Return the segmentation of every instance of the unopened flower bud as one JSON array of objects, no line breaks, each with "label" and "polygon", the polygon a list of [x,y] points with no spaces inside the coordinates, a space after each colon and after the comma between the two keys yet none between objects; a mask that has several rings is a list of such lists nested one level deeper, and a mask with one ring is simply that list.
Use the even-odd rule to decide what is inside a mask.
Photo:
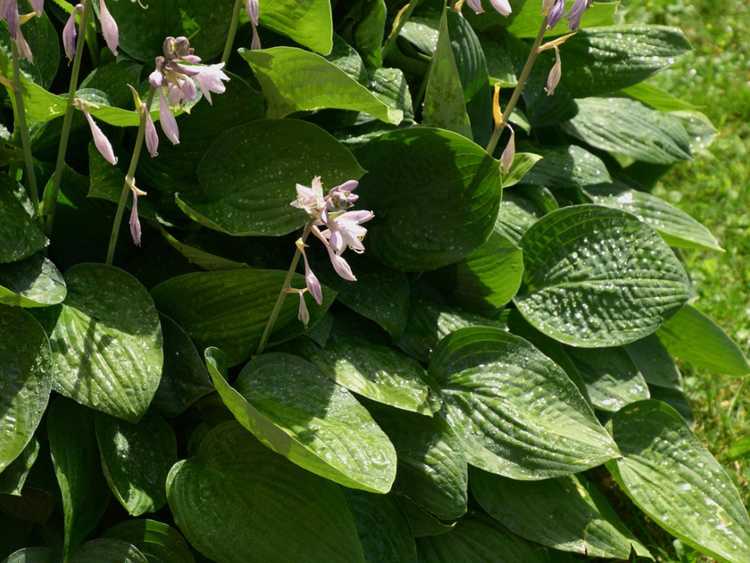
[{"label": "unopened flower bud", "polygon": [[555,55],[555,62],[552,67],[548,76],[547,83],[545,90],[548,96],[553,96],[561,80],[562,74],[562,66],[560,54],[558,47],[554,47]]}]

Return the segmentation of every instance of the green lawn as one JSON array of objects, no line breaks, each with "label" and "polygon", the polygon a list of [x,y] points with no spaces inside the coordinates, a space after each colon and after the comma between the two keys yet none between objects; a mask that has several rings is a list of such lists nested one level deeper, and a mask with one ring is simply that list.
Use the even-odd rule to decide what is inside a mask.
[{"label": "green lawn", "polygon": [[[654,80],[656,84],[700,107],[712,120],[721,132],[708,154],[698,155],[694,161],[676,167],[660,181],[655,193],[677,205],[705,224],[719,239],[726,250],[725,254],[698,251],[684,253],[699,296],[697,306],[716,320],[740,345],[746,353],[750,353],[750,39],[750,3],[744,0],[623,0],[625,20],[678,26],[684,30],[694,47],[694,52]],[[743,388],[742,379],[685,370],[688,390],[695,413],[696,431],[737,480],[746,502],[750,503],[750,458],[732,460],[727,449],[740,437],[750,434],[750,383]]]}]

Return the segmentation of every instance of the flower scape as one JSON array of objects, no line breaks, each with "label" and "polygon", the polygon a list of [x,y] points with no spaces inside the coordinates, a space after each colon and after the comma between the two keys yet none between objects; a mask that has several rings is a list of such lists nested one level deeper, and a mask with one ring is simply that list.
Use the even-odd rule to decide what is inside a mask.
[{"label": "flower scape", "polygon": [[5,533],[0,541],[0,560],[10,563],[542,563],[591,560],[670,561],[750,562],[750,520],[735,483],[695,434],[679,366],[690,365],[736,377],[750,372],[747,360],[723,330],[693,306],[694,290],[678,249],[724,250],[708,228],[650,191],[663,170],[703,154],[716,132],[706,115],[647,82],[691,49],[679,28],[623,24],[615,3],[586,0],[216,0],[0,1],[0,82],[4,90],[0,134],[0,503]]}]

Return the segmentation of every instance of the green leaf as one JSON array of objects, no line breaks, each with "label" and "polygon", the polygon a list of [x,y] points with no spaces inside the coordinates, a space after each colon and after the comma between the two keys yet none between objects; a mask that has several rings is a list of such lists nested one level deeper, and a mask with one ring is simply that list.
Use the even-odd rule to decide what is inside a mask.
[{"label": "green leaf", "polygon": [[96,436],[99,447],[103,472],[115,497],[131,516],[139,516],[148,512],[156,512],[166,504],[164,485],[166,477],[171,467],[177,460],[177,443],[175,435],[170,425],[157,415],[147,415],[137,424],[130,424],[102,414],[96,420]]},{"label": "green leaf", "polygon": [[717,324],[692,306],[686,306],[679,311],[660,328],[657,335],[670,354],[696,367],[728,375],[739,376],[750,374],[750,364],[740,348]]},{"label": "green leaf", "polygon": [[454,530],[442,535],[418,539],[419,561],[423,563],[504,563],[512,562],[535,563],[548,563],[546,550],[529,543],[515,536],[493,523],[489,519],[478,516],[471,516],[460,521]]},{"label": "green leaf", "polygon": [[606,183],[611,181],[609,173],[603,161],[599,158],[583,148],[575,145],[554,147],[533,147],[533,151],[543,158],[523,177],[523,183],[553,188],[574,188]]},{"label": "green leaf", "polygon": [[275,0],[262,5],[260,13],[262,25],[289,37],[296,42],[313,50],[323,55],[330,54],[333,44],[333,27],[330,0]]},{"label": "green leaf", "polygon": [[528,540],[559,550],[582,554],[586,556],[629,560],[633,548],[639,556],[651,558],[648,551],[623,524],[603,494],[583,476],[572,476],[533,482],[520,482],[477,470],[471,473],[472,493],[484,510],[510,531]]},{"label": "green leaf", "polygon": [[69,563],[149,563],[145,555],[135,546],[127,542],[115,539],[98,539],[87,542],[74,555]]},{"label": "green leaf", "polygon": [[164,367],[160,383],[152,404],[167,417],[175,417],[181,414],[201,398],[214,391],[206,368],[198,351],[187,333],[174,321],[165,315],[160,315],[164,342]]},{"label": "green leaf", "polygon": [[433,57],[425,92],[423,114],[423,124],[453,131],[470,139],[472,138],[471,124],[467,113],[463,87],[455,56],[452,48],[447,16],[448,8],[444,8],[440,23],[440,29],[438,41]]},{"label": "green leaf", "polygon": [[[282,287],[286,273],[282,271],[245,268],[236,270],[192,273],[172,278],[154,288],[152,293],[160,311],[174,319],[190,335],[200,350],[212,346],[218,346],[225,352],[230,366],[238,365],[247,359],[255,352],[272,309]],[[304,330],[303,324],[297,320],[298,303],[291,299],[286,299],[276,322],[271,342],[278,343],[302,334]],[[324,287],[324,301],[322,306],[313,305],[313,299],[306,299],[310,308],[311,326],[322,318],[335,297],[334,292]],[[303,276],[296,274],[293,279],[293,285],[301,288],[305,285]]]},{"label": "green leaf", "polygon": [[300,354],[317,367],[321,372],[347,389],[374,401],[432,417],[432,407],[429,396],[429,387],[425,381],[426,375],[424,368],[416,361],[394,348],[373,343],[366,339],[341,333],[333,333],[324,349],[311,342],[304,343],[294,351]]},{"label": "green leaf", "polygon": [[616,447],[576,387],[563,370],[525,340],[495,328],[476,327],[457,330],[440,342],[431,359],[429,371],[440,386],[444,404],[443,414],[464,445],[469,463],[486,471],[519,480],[537,480],[576,473],[601,464],[618,455]]},{"label": "green leaf", "polygon": [[[495,231],[503,235],[515,244],[520,245],[522,237],[529,228],[547,213],[558,208],[553,196],[547,189],[536,186],[525,186],[521,190],[508,190],[503,193],[503,198],[495,227]],[[547,199],[546,195],[550,198],[549,203],[554,202],[554,207],[546,205]]]},{"label": "green leaf", "polygon": [[[499,208],[501,192],[498,163],[479,146],[462,136],[445,130],[426,128],[413,128],[384,134],[357,151],[357,157],[368,171],[360,185],[361,207],[374,210],[376,218],[371,224],[368,240],[370,250],[387,266],[404,271],[432,270],[459,261],[486,241],[492,230]],[[431,201],[430,206],[414,205],[419,201]]]},{"label": "green leaf", "polygon": [[167,495],[175,521],[192,545],[211,560],[223,563],[287,563],[291,561],[305,561],[311,563],[365,563],[354,522],[341,489],[333,484],[298,468],[259,443],[240,425],[232,421],[218,425],[202,439],[196,457],[176,463],[167,479]]},{"label": "green leaf", "polygon": [[642,82],[622,89],[622,92],[630,97],[643,103],[654,109],[667,112],[676,111],[696,111],[698,107],[685,100],[679,99],[668,92],[647,82]]},{"label": "green leaf", "polygon": [[463,516],[467,510],[468,468],[462,444],[445,421],[439,417],[430,418],[392,409],[378,408],[371,409],[376,420],[386,433],[396,449],[398,460],[398,468],[394,491],[407,498],[424,510],[442,520],[454,520]]},{"label": "green leaf", "polygon": [[612,434],[624,457],[608,464],[608,468],[619,485],[637,506],[659,525],[686,544],[718,560],[739,563],[750,559],[750,518],[730,477],[693,434],[677,412],[666,404],[655,401],[645,401],[627,406],[612,418]]},{"label": "green leaf", "polygon": [[47,430],[51,455],[57,480],[62,497],[62,504],[64,519],[64,550],[67,555],[79,545],[98,524],[109,502],[109,496],[106,483],[101,471],[94,427],[93,413],[69,400],[62,398],[57,398],[50,407],[47,419]]},{"label": "green leaf", "polygon": [[[150,62],[158,55],[162,55],[162,44],[165,37],[182,35],[180,0],[159,0],[148,5],[148,9],[144,9],[141,4],[126,2],[108,2],[107,6],[118,25],[119,33],[119,47],[126,53],[136,60]],[[93,3],[96,7],[98,14],[98,3]],[[199,51],[196,55],[203,56]]]},{"label": "green leaf", "polygon": [[0,332],[3,336],[0,340],[0,420],[0,472],[4,471],[17,458],[22,454],[33,437],[47,406],[50,394],[52,372],[49,342],[44,331],[38,322],[25,310],[0,305]]},{"label": "green leaf", "polygon": [[680,373],[674,361],[655,334],[627,345],[625,349],[633,363],[643,375],[648,384],[670,389],[680,389]]},{"label": "green leaf", "polygon": [[180,533],[169,525],[149,519],[129,520],[121,522],[105,532],[105,537],[123,540],[136,546],[145,556],[149,563],[194,563],[195,560],[187,543]]},{"label": "green leaf", "polygon": [[259,120],[229,130],[215,141],[202,159],[197,171],[202,190],[200,194],[177,194],[177,203],[186,214],[199,223],[234,236],[255,236],[284,235],[301,228],[309,219],[306,213],[289,205],[296,197],[295,184],[309,185],[314,176],[321,176],[326,185],[332,187],[348,180],[359,179],[364,172],[350,151],[324,130],[313,124],[297,120]]},{"label": "green leaf", "polygon": [[67,293],[66,285],[62,275],[51,261],[41,253],[11,264],[0,265],[0,304],[29,308],[45,307],[59,304],[63,302]]},{"label": "green leaf", "polygon": [[18,457],[5,468],[0,475],[0,494],[16,496],[20,497],[29,474],[37,459],[40,449],[40,443],[36,438],[32,438]]},{"label": "green leaf", "polygon": [[272,118],[281,118],[298,111],[323,109],[330,108],[357,111],[367,113],[380,120],[387,123],[399,124],[403,118],[403,113],[390,107],[340,69],[319,55],[293,47],[276,47],[263,50],[252,50],[240,49],[240,53],[250,65],[262,88],[268,104],[267,115]]},{"label": "green leaf", "polygon": [[639,161],[654,164],[671,164],[691,158],[690,139],[681,121],[673,116],[648,108],[639,102],[624,98],[596,98],[592,97],[576,100],[578,111],[577,115],[563,125],[563,130],[569,134],[598,149],[629,157]]},{"label": "green leaf", "polygon": [[543,157],[539,155],[531,153],[516,153],[513,160],[510,170],[502,175],[502,180],[503,188],[508,188],[514,186],[522,181],[531,170]]},{"label": "green leaf", "polygon": [[54,361],[55,376],[53,384],[56,391],[86,406],[131,422],[136,422],[145,414],[159,385],[163,364],[162,333],[156,308],[146,289],[131,275],[115,267],[98,264],[78,264],[67,271],[65,277],[69,291],[50,336]]},{"label": "green leaf", "polygon": [[224,380],[221,352],[213,347],[206,350],[206,360],[209,372],[222,399],[238,421],[268,447],[311,472],[348,487],[380,493],[388,493],[395,478],[396,468],[396,453],[391,443],[369,414],[348,391],[318,371],[314,365],[296,356],[274,353],[258,356],[243,368],[233,388]]},{"label": "green leaf", "polygon": [[595,407],[603,411],[616,412],[628,404],[650,398],[649,391],[646,380],[625,349],[621,348],[603,348],[593,349],[567,348],[566,352],[576,365],[578,372],[585,383],[590,400]]},{"label": "green leaf", "polygon": [[26,547],[12,553],[2,563],[57,563],[58,559],[52,549],[47,547]]},{"label": "green leaf", "polygon": [[349,506],[353,514],[365,556],[365,560],[369,563],[417,563],[417,554],[416,543],[410,532],[408,522],[391,496],[377,495],[352,490],[347,492],[347,498]]},{"label": "green leaf", "polygon": [[28,214],[13,194],[16,184],[6,175],[0,181],[0,264],[19,261],[29,257],[46,247],[49,243],[41,229]]},{"label": "green leaf", "polygon": [[654,333],[662,323],[686,303],[689,296],[688,278],[683,267],[671,250],[655,231],[630,214],[618,210],[592,205],[565,207],[547,215],[529,229],[522,240],[526,270],[526,289],[513,300],[527,321],[544,334],[569,345],[590,348],[624,345]]},{"label": "green leaf", "polygon": [[707,228],[686,213],[654,195],[630,188],[621,182],[615,180],[613,184],[587,187],[585,192],[595,204],[614,208],[629,212],[658,231],[671,247],[704,248],[721,251],[723,250],[716,239]]},{"label": "green leaf", "polygon": [[385,28],[388,16],[388,8],[384,0],[372,0],[361,3],[362,13],[358,15],[352,35],[354,45],[364,60],[366,65],[371,68],[383,67],[382,47],[384,42]]},{"label": "green leaf", "polygon": [[232,260],[213,254],[202,249],[185,243],[178,240],[162,227],[161,233],[165,240],[190,263],[201,269],[210,271],[238,269],[249,267],[246,263]]},{"label": "green leaf", "polygon": [[486,242],[455,267],[455,282],[453,286],[453,293],[458,303],[467,309],[490,316],[500,310],[513,299],[521,285],[524,270],[523,253],[517,246],[496,230]]}]

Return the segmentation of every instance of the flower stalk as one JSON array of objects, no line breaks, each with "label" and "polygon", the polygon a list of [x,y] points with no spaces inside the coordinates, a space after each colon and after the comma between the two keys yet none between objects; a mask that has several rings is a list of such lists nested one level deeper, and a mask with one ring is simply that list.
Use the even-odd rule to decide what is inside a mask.
[{"label": "flower stalk", "polygon": [[[44,219],[47,234],[51,234],[53,230],[57,200],[60,188],[71,130],[74,111],[74,100],[78,88],[80,71],[85,41],[81,40],[77,42],[69,86],[67,105],[62,128],[55,169],[53,173],[51,185],[44,192],[42,208],[42,215]],[[91,0],[84,0],[80,20],[79,29],[86,30],[92,9]]]},{"label": "flower stalk", "polygon": [[234,44],[238,30],[240,14],[242,3],[243,0],[235,0],[233,8],[230,26],[227,35],[226,41],[221,59],[221,62],[226,64],[231,56],[232,48]]},{"label": "flower stalk", "polygon": [[138,193],[143,193],[136,188],[135,179],[135,174],[138,166],[146,135],[146,128],[150,116],[149,112],[155,95],[155,90],[151,87],[146,103],[140,107],[140,121],[135,144],[121,193],[116,212],[109,241],[106,259],[106,265],[112,265],[118,240],[123,217],[129,194],[133,191],[134,197],[133,205],[136,205],[136,198]]},{"label": "flower stalk", "polygon": [[20,58],[19,48],[14,40],[12,40],[13,83],[14,96],[16,103],[15,130],[19,133],[21,140],[28,183],[28,189],[30,198],[33,204],[35,218],[40,216],[38,189],[34,165],[29,132],[26,120],[25,104],[23,87],[21,79]]}]

